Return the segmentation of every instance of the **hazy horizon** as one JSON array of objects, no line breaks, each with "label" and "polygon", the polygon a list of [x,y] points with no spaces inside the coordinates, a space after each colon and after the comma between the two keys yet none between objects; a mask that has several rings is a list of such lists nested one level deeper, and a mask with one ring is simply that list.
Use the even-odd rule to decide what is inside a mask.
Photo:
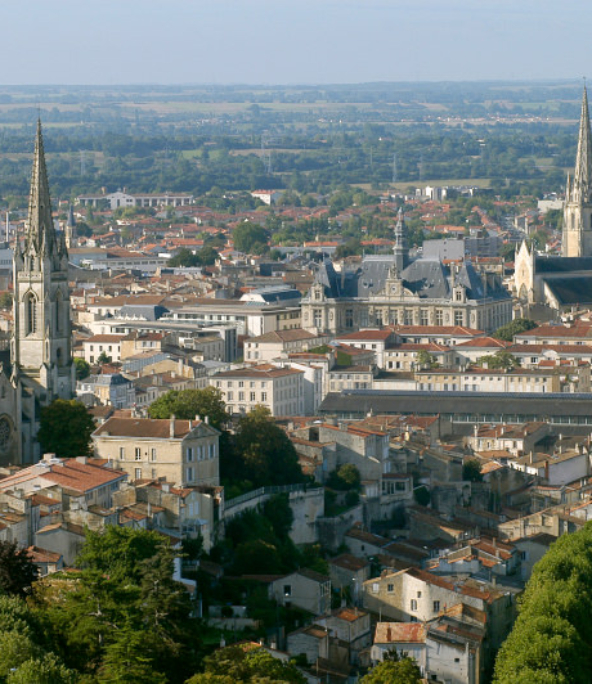
[{"label": "hazy horizon", "polygon": [[592,53],[587,31],[592,17],[592,5],[579,0],[566,0],[560,10],[549,0],[425,0],[421,4],[405,0],[279,0],[219,0],[207,3],[202,0],[86,0],[61,0],[54,4],[38,0],[2,5],[4,67],[0,85],[42,86],[47,85],[261,85],[312,86],[375,83],[572,81],[581,78]]}]

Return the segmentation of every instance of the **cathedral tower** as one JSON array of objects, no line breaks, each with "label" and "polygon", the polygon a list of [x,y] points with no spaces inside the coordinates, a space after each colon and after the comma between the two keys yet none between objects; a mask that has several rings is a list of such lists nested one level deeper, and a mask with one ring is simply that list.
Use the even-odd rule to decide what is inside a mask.
[{"label": "cathedral tower", "polygon": [[569,174],[567,179],[562,246],[562,256],[567,257],[575,257],[592,256],[592,140],[588,104],[587,91],[584,87],[576,163],[573,178]]},{"label": "cathedral tower", "polygon": [[54,227],[41,128],[38,122],[31,182],[28,215],[24,240],[15,244],[13,269],[14,297],[13,313],[14,321],[11,344],[12,380],[17,389],[20,407],[23,440],[21,457],[23,463],[34,462],[39,457],[38,446],[35,439],[39,423],[39,409],[57,398],[72,398],[74,383],[74,367],[71,350],[70,300],[68,282],[68,256],[63,234],[58,235]]}]

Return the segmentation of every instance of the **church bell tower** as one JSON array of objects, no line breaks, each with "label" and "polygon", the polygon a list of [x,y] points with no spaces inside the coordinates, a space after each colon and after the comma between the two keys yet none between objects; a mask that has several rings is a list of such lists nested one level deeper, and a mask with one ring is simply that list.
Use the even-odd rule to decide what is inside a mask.
[{"label": "church bell tower", "polygon": [[24,241],[17,240],[14,251],[13,277],[14,293],[13,315],[14,321],[11,345],[12,379],[19,390],[23,427],[23,462],[34,462],[39,456],[35,438],[39,423],[39,409],[57,398],[72,399],[74,383],[74,367],[71,351],[70,297],[68,283],[68,254],[63,234],[57,234],[54,227],[41,128],[38,121],[31,182],[28,213]]},{"label": "church bell tower", "polygon": [[562,257],[579,257],[592,256],[592,142],[587,93],[586,87],[584,89],[581,112],[579,136],[575,169],[572,177],[568,175],[566,187],[566,192],[562,241]]}]

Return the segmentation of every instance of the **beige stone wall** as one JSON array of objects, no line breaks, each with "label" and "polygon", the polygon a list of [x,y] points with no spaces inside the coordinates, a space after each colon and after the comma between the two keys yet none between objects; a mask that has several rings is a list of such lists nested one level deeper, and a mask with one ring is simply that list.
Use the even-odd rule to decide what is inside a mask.
[{"label": "beige stone wall", "polygon": [[218,437],[196,437],[191,434],[182,440],[177,439],[132,438],[108,436],[93,436],[96,457],[109,460],[118,468],[126,472],[131,480],[164,478],[170,483],[189,486],[202,484],[219,485],[219,460]]}]

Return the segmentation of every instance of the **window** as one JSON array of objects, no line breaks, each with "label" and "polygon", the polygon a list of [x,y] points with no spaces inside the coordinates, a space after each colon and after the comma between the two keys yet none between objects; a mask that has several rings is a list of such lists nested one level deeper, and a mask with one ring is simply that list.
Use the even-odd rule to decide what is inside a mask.
[{"label": "window", "polygon": [[429,324],[429,319],[428,310],[422,309],[420,312],[420,325],[423,326],[428,326]]},{"label": "window", "polygon": [[186,450],[186,460],[189,462],[193,461],[193,448],[191,447],[187,447]]},{"label": "window", "polygon": [[267,400],[267,392],[262,392],[261,395],[261,400],[262,402],[266,402]]},{"label": "window", "polygon": [[140,468],[135,468],[135,480],[139,480],[142,479],[142,469]]},{"label": "window", "polygon": [[120,459],[124,459],[125,457],[125,447],[120,447],[119,450],[119,455]]},{"label": "window", "polygon": [[188,482],[193,481],[194,477],[194,471],[193,467],[188,467],[186,471],[187,475],[187,480]]},{"label": "window", "polygon": [[141,449],[138,447],[136,447],[135,450],[135,460],[137,461],[141,460]]},{"label": "window", "polygon": [[352,328],[354,324],[353,310],[351,309],[346,309],[345,314],[345,327],[348,328]]},{"label": "window", "polygon": [[245,387],[244,386],[244,381],[239,381],[238,383],[238,387],[241,388]]},{"label": "window", "polygon": [[250,401],[252,402],[256,401],[256,396],[255,392],[250,392]]},{"label": "window", "polygon": [[157,457],[157,453],[156,448],[152,448],[151,453],[151,457],[152,461],[155,461]]},{"label": "window", "polygon": [[443,326],[443,319],[444,321],[443,315],[443,311],[441,310],[436,310],[435,315],[435,322],[436,326]]},{"label": "window", "polygon": [[34,294],[32,292],[25,296],[25,329],[27,335],[36,333],[37,329],[37,300]]},{"label": "window", "polygon": [[433,601],[433,612],[437,613],[438,612],[440,611],[440,601],[436,601]]},{"label": "window", "polygon": [[238,400],[240,401],[244,401],[245,399],[245,393],[243,392],[238,392]]},{"label": "window", "polygon": [[292,588],[291,585],[284,585],[283,589],[283,593],[284,597],[290,597]]},{"label": "window", "polygon": [[417,611],[417,600],[413,599],[410,602],[410,610],[413,611]]},{"label": "window", "polygon": [[394,584],[388,584],[387,587],[387,591],[390,593],[394,592]]},{"label": "window", "polygon": [[379,593],[379,583],[373,583],[372,586],[372,593],[376,594]]},{"label": "window", "polygon": [[322,310],[318,309],[314,309],[313,314],[313,326],[317,328],[321,328],[322,326]]},{"label": "window", "polygon": [[227,392],[227,401],[233,401],[233,393],[234,392],[231,391]]},{"label": "window", "polygon": [[212,459],[215,457],[215,444],[211,443],[209,446],[209,458]]},{"label": "window", "polygon": [[463,312],[461,311],[455,311],[454,314],[454,324],[457,325],[463,325]]},{"label": "window", "polygon": [[422,592],[420,591],[417,592],[417,597],[420,598],[421,598],[422,594]]}]

